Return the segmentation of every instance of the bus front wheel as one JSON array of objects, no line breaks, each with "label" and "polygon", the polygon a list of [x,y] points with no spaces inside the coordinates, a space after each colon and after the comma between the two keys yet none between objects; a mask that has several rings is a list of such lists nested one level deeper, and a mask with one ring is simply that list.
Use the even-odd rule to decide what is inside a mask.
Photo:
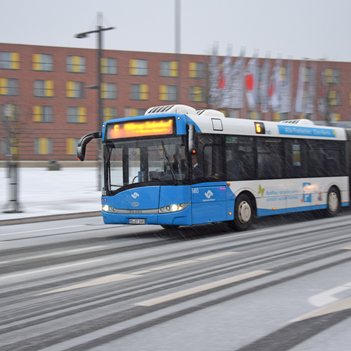
[{"label": "bus front wheel", "polygon": [[340,209],[340,197],[338,189],[335,187],[331,187],[328,192],[327,197],[327,211],[326,209],[327,216],[332,217],[336,216],[338,213]]},{"label": "bus front wheel", "polygon": [[253,218],[253,208],[251,200],[249,196],[245,194],[240,194],[242,195],[239,195],[235,202],[234,217],[233,226],[234,224],[235,229],[240,230],[238,231],[246,230],[251,226]]}]

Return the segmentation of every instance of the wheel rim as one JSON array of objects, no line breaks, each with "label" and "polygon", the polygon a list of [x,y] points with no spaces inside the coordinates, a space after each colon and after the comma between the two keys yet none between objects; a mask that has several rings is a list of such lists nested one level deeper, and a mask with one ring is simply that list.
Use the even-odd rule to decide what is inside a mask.
[{"label": "wheel rim", "polygon": [[239,204],[238,211],[238,217],[240,222],[242,223],[246,223],[250,221],[251,217],[251,207],[248,202],[244,201],[243,201]]},{"label": "wheel rim", "polygon": [[337,196],[336,192],[331,192],[329,193],[328,202],[328,207],[331,212],[336,212],[338,209],[338,194]]}]

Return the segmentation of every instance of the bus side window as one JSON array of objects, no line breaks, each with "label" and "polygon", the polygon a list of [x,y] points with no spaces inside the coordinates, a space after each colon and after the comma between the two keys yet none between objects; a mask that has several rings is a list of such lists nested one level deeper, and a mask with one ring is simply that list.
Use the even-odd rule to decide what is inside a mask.
[{"label": "bus side window", "polygon": [[282,147],[282,140],[274,138],[259,138],[257,141],[258,165],[258,179],[268,179],[281,178],[283,174],[282,169],[282,157],[281,153]]},{"label": "bus side window", "polygon": [[289,140],[285,140],[285,162],[286,178],[294,178],[307,177],[306,156],[306,146],[303,140],[293,140],[287,139]]}]

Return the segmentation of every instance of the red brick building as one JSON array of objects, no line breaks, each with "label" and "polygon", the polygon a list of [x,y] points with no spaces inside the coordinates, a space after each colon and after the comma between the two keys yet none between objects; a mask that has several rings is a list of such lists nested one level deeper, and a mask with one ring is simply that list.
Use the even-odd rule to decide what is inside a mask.
[{"label": "red brick building", "polygon": [[[12,153],[22,161],[47,161],[53,159],[63,161],[76,161],[75,146],[81,136],[98,129],[97,90],[92,88],[97,84],[97,50],[72,48],[8,44],[0,44],[0,94],[1,132],[0,162],[6,160],[6,154]],[[108,119],[143,114],[150,106],[167,105],[178,103],[192,106],[196,109],[215,108],[208,104],[208,71],[209,55],[196,55],[104,50],[101,68],[103,82],[101,86],[102,107],[103,119]],[[248,110],[247,103],[243,109],[225,112],[229,115],[241,118],[253,118],[273,120],[299,118],[310,118],[321,124],[326,119],[318,114],[318,94],[322,87],[320,78],[325,71],[328,91],[329,113],[334,123],[349,122],[351,113],[351,63],[319,61],[306,61],[306,82],[308,83],[308,68],[315,67],[315,113],[307,115],[297,115],[292,112],[284,114],[276,114],[272,112],[262,113],[259,104],[256,112]],[[300,61],[294,60],[292,64],[292,73],[291,104],[293,107],[297,90]],[[288,60],[283,60],[280,72],[282,80],[286,79],[285,74]],[[96,159],[95,152],[88,152],[88,160]],[[264,59],[259,59],[259,66],[263,65]],[[12,142],[12,150],[8,149],[9,141]],[[275,61],[271,59],[271,72]]]}]

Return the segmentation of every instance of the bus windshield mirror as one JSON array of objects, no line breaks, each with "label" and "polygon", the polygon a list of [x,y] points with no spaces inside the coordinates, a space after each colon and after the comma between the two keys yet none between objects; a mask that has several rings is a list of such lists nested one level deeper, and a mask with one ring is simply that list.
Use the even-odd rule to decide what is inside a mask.
[{"label": "bus windshield mirror", "polygon": [[80,161],[84,161],[85,157],[86,149],[86,145],[93,139],[101,139],[101,132],[93,132],[95,133],[90,133],[83,136],[79,141],[77,145],[77,156]]},{"label": "bus windshield mirror", "polygon": [[193,150],[197,151],[198,143],[198,133],[195,129],[195,126],[192,124],[189,125],[188,134],[188,142],[189,152],[193,154]]}]

